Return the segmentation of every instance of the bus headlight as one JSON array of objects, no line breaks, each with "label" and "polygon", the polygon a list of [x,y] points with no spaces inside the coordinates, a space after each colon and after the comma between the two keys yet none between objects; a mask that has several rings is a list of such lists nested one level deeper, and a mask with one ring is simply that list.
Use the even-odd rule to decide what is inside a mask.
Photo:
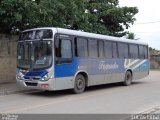
[{"label": "bus headlight", "polygon": [[24,76],[20,71],[19,74],[18,72],[16,76],[18,80],[22,80]]},{"label": "bus headlight", "polygon": [[49,80],[50,76],[49,78],[49,74],[44,75],[41,79],[42,81],[46,81]]}]

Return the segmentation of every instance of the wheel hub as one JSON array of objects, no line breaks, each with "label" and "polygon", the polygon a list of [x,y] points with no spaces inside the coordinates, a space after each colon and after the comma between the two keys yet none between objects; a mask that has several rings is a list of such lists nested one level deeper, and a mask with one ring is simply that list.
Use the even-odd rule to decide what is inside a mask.
[{"label": "wheel hub", "polygon": [[77,88],[80,89],[83,87],[83,80],[82,79],[78,79],[77,82]]}]

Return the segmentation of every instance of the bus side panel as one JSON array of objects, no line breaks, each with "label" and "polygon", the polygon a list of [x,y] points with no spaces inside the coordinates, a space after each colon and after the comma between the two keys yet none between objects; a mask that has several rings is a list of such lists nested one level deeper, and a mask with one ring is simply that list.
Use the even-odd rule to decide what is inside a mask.
[{"label": "bus side panel", "polygon": [[72,59],[74,60],[70,63],[55,64],[55,71],[54,69],[55,73],[54,71],[55,81],[55,90],[68,89],[73,88],[74,84],[74,83],[73,79],[75,74],[77,70],[77,68],[79,64],[79,60],[77,59]]},{"label": "bus side panel", "polygon": [[85,59],[74,58],[72,63],[63,64],[55,65],[55,68],[56,90],[73,88],[74,86],[74,80],[75,74],[79,72],[80,71],[86,71],[86,72],[89,76],[88,82],[88,86],[98,85],[103,84],[111,83],[120,82],[124,81],[125,75],[126,70],[130,69],[133,73],[133,79],[137,79],[142,78],[148,75],[149,63],[149,61],[148,60],[144,60],[136,59],[135,60],[131,59],[99,59],[83,58]]},{"label": "bus side panel", "polygon": [[89,86],[103,84],[118,82],[120,82],[124,80],[124,75],[125,71],[124,64],[124,60],[122,59],[100,59],[102,60],[94,59],[89,59],[90,63],[92,63],[92,67],[91,65],[89,72],[90,77],[89,82]]},{"label": "bus side panel", "polygon": [[74,86],[74,78],[76,73],[80,71],[86,71],[89,76],[88,85],[89,86],[104,84],[110,83],[119,82],[123,81],[124,79],[125,72],[126,70],[124,66],[124,59],[98,59],[84,58],[82,59],[74,58],[73,62],[68,64],[63,64],[55,65],[55,70],[56,88],[55,88],[56,90],[73,88]]},{"label": "bus side panel", "polygon": [[138,60],[140,61],[138,65],[137,64],[136,68],[133,69],[139,71],[137,72],[133,75],[133,79],[140,79],[146,77],[148,74],[149,76],[150,63],[148,59],[144,59],[146,60]]}]

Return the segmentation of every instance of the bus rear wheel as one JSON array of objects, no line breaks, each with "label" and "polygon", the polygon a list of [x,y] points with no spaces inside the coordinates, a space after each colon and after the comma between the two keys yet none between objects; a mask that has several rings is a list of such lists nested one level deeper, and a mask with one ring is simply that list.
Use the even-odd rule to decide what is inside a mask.
[{"label": "bus rear wheel", "polygon": [[86,83],[85,78],[83,75],[79,74],[78,74],[75,79],[73,91],[73,93],[78,94],[84,92],[85,88],[85,81]]},{"label": "bus rear wheel", "polygon": [[132,81],[132,73],[129,71],[127,71],[125,75],[125,79],[123,83],[126,87],[127,86],[131,85]]}]

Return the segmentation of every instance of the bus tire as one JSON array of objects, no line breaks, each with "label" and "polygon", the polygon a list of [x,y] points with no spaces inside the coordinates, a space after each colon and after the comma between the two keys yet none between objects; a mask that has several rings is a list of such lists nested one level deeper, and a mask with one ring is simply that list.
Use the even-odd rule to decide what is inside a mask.
[{"label": "bus tire", "polygon": [[86,84],[85,86],[86,82],[85,84],[86,81],[84,76],[80,74],[78,74],[75,79],[73,91],[73,93],[78,94],[84,92],[85,88]]},{"label": "bus tire", "polygon": [[123,83],[126,87],[127,86],[131,85],[132,81],[132,73],[129,71],[127,71],[125,75],[125,79]]}]

